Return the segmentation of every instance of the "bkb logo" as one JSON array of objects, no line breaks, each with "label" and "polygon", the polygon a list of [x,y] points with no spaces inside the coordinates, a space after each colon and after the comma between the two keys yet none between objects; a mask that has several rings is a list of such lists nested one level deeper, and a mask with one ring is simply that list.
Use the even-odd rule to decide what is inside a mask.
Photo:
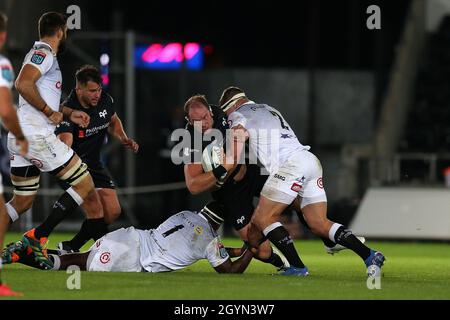
[{"label": "bkb logo", "polygon": [[31,58],[31,62],[38,65],[42,64],[46,56],[46,54],[40,51],[35,51]]}]

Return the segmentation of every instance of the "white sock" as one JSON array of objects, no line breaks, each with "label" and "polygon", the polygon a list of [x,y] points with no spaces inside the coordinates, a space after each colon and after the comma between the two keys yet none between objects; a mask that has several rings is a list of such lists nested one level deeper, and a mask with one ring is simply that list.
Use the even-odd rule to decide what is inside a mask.
[{"label": "white sock", "polygon": [[19,219],[19,216],[17,212],[12,205],[9,202],[5,204],[6,210],[7,208],[7,212],[13,223]]},{"label": "white sock", "polygon": [[52,256],[54,261],[53,260],[54,265],[52,269],[53,270],[60,270],[61,262],[60,257],[56,255],[52,254],[48,255],[51,256]]},{"label": "white sock", "polygon": [[274,223],[273,223],[268,226],[263,230],[263,234],[266,236],[272,231],[277,228],[281,226],[283,226],[280,222],[276,222]]},{"label": "white sock", "polygon": [[336,223],[334,223],[331,227],[329,231],[329,233],[328,235],[330,240],[336,243],[335,237],[336,231],[343,225]]}]

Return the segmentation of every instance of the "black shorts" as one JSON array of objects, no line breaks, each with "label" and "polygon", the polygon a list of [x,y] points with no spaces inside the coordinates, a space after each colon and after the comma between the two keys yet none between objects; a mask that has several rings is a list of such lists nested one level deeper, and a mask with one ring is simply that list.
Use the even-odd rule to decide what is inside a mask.
[{"label": "black shorts", "polygon": [[239,230],[245,226],[250,222],[254,210],[253,199],[255,197],[259,197],[261,191],[266,181],[268,176],[260,174],[261,168],[256,165],[247,165],[247,171],[242,181],[225,184],[223,188],[212,193],[214,199],[223,203],[227,211],[225,219],[227,220],[231,220],[235,230]]},{"label": "black shorts", "polygon": [[[97,167],[99,168],[88,168],[89,173],[92,177],[95,188],[117,189],[116,188],[115,184],[109,172],[106,168],[102,167]],[[65,190],[67,190],[70,186],[69,184],[65,182],[60,180],[58,183]]]}]

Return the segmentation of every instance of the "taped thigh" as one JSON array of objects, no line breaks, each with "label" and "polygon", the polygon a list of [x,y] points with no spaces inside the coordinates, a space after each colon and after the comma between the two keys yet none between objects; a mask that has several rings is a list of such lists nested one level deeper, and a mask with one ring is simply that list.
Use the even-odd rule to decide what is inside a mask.
[{"label": "taped thigh", "polygon": [[28,166],[24,167],[11,167],[11,175],[24,178],[25,180],[17,181],[11,178],[14,189],[14,194],[22,196],[32,196],[36,194],[39,188],[40,175],[40,171],[34,166]]},{"label": "taped thigh", "polygon": [[82,160],[78,158],[78,159],[75,164],[62,175],[59,179],[67,183],[72,186],[76,185],[87,176],[89,175],[88,168],[86,164],[81,161]]}]

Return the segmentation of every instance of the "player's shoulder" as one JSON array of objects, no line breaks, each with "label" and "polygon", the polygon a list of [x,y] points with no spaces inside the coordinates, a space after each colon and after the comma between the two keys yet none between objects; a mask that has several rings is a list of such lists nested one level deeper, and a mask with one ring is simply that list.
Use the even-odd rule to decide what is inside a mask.
[{"label": "player's shoulder", "polygon": [[5,56],[1,55],[0,56],[0,86],[2,87],[6,87],[10,89],[13,87],[14,76],[14,72],[11,64],[9,60]]},{"label": "player's shoulder", "polygon": [[25,63],[32,63],[39,66],[40,65],[44,64],[44,62],[49,64],[53,62],[54,58],[55,58],[51,49],[48,45],[41,43],[35,43],[28,53],[26,57],[25,58]]},{"label": "player's shoulder", "polygon": [[0,65],[1,67],[6,66],[12,67],[12,65],[9,59],[5,56],[1,54],[0,55]]},{"label": "player's shoulder", "polygon": [[102,90],[102,98],[104,101],[106,103],[110,105],[114,104],[114,100],[112,96],[107,92],[104,90]]}]

